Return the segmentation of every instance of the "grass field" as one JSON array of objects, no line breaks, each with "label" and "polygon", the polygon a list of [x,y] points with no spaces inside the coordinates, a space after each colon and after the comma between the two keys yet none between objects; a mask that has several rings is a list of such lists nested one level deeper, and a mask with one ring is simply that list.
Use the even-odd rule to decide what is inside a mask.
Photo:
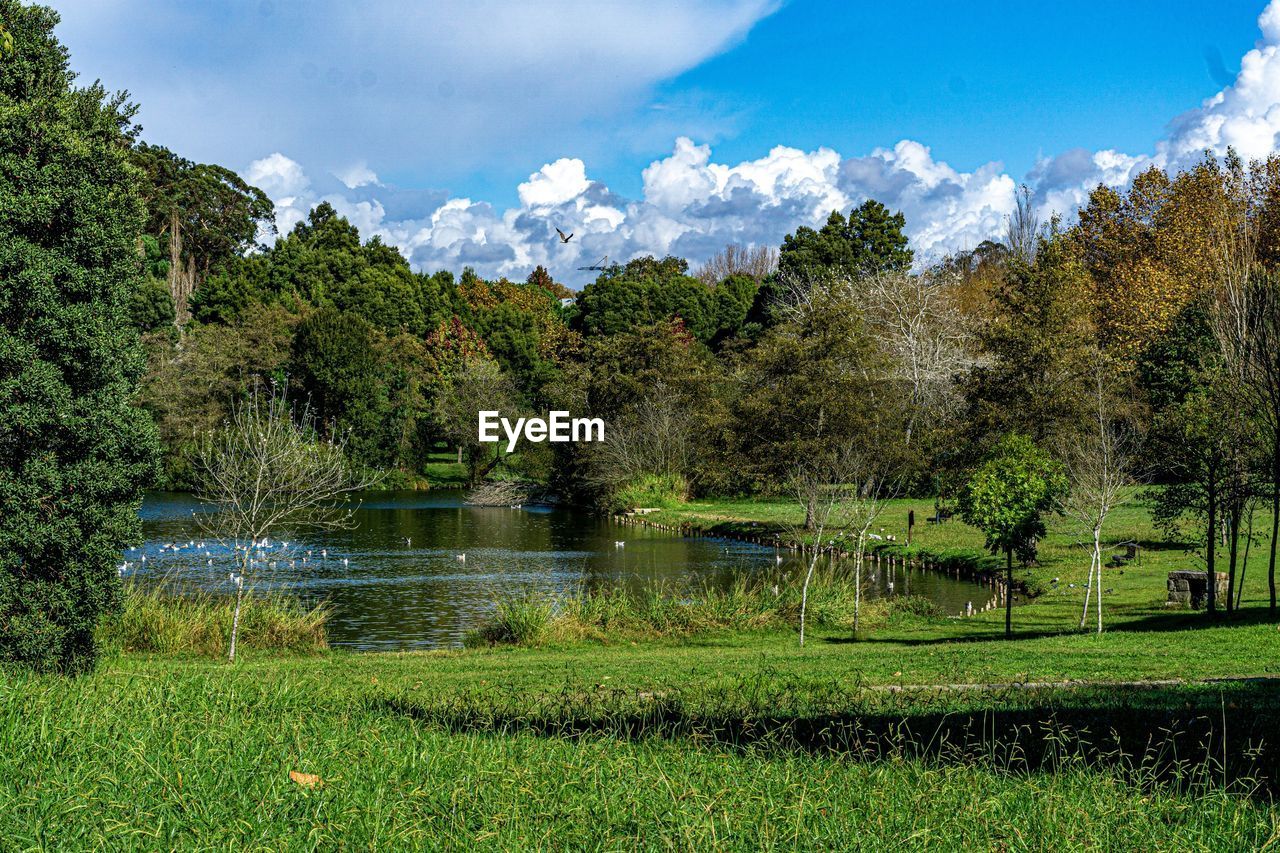
[{"label": "grass field", "polygon": [[[1016,639],[1005,641],[997,613],[956,620],[902,613],[854,640],[838,625],[816,626],[803,650],[791,628],[710,631],[670,637],[600,634],[528,648],[509,646],[417,654],[275,653],[250,647],[236,666],[200,655],[116,654],[82,680],[0,674],[0,835],[11,848],[445,849],[461,847],[635,849],[1080,849],[1259,850],[1280,846],[1280,813],[1274,801],[1280,776],[1280,632],[1260,604],[1264,561],[1258,558],[1247,608],[1231,620],[1163,608],[1165,571],[1196,563],[1179,549],[1148,547],[1140,563],[1107,573],[1107,631],[1099,636],[1075,627],[1087,557],[1056,522],[1034,575],[1059,576],[1059,583],[1015,611]],[[787,518],[785,504],[704,504],[664,513],[665,522],[765,525]],[[917,529],[916,547],[935,553],[981,547],[977,533],[951,522]],[[1144,510],[1137,506],[1118,516],[1112,538],[1154,541]],[[316,788],[291,780],[290,770],[323,779]],[[907,506],[899,502],[885,518],[888,533]]]},{"label": "grass field", "polygon": [[[701,645],[584,649],[252,658],[234,666],[205,660],[128,656],[109,661],[95,675],[75,681],[12,675],[0,681],[0,832],[13,849],[50,847],[296,849],[342,846],[412,849],[481,845],[505,848],[755,848],[1116,849],[1258,849],[1275,840],[1278,812],[1252,780],[1274,771],[1274,759],[1249,751],[1280,727],[1274,684],[1232,684],[1149,690],[1127,688],[901,695],[865,689],[867,683],[961,675],[924,651],[863,667],[861,647],[824,642],[801,654],[785,637],[763,636]],[[310,789],[290,780],[290,770],[317,775],[324,786]],[[978,643],[965,660],[993,654]],[[1132,664],[1120,671],[1168,674]]]}]

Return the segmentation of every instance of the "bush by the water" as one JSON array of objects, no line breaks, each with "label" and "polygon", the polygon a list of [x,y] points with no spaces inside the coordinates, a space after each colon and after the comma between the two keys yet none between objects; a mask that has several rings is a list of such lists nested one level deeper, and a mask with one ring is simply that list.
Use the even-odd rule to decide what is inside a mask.
[{"label": "bush by the water", "polygon": [[644,475],[629,482],[618,490],[613,497],[611,508],[615,511],[627,511],[639,508],[673,508],[685,502],[689,494],[689,485],[683,476],[674,475]]},{"label": "bush by the water", "polygon": [[[640,591],[621,589],[585,592],[556,599],[531,593],[500,599],[487,619],[464,639],[469,646],[504,644],[528,646],[583,640],[602,641],[670,637],[677,638],[730,630],[776,630],[798,626],[801,590],[795,578],[740,580],[723,589],[707,587],[685,594],[654,586]],[[852,630],[854,606],[854,580],[846,571],[819,571],[810,585],[807,620],[810,625]],[[865,589],[859,622],[865,631],[886,625],[897,613],[910,613],[917,617],[940,617],[938,606],[924,597],[912,596],[866,600]]]},{"label": "bush by the water", "polygon": [[[121,610],[103,621],[98,629],[98,641],[105,650],[221,657],[226,655],[231,632],[234,598],[195,589],[180,589],[170,585],[144,587],[134,584],[126,588]],[[238,648],[265,651],[312,652],[327,648],[325,625],[331,611],[326,603],[308,608],[289,595],[259,593],[249,589],[242,602]]]}]

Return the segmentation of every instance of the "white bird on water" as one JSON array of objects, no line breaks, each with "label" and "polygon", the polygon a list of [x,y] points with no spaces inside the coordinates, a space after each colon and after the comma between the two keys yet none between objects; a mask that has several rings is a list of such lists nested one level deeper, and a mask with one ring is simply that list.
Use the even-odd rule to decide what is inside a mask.
[{"label": "white bird on water", "polygon": [[342,562],[344,566],[344,567],[349,565],[349,561],[348,558],[343,558]]},{"label": "white bird on water", "polygon": [[466,553],[457,554],[455,559],[460,562],[466,562]]},{"label": "white bird on water", "polygon": [[624,548],[626,543],[625,541],[614,541],[615,548]]}]

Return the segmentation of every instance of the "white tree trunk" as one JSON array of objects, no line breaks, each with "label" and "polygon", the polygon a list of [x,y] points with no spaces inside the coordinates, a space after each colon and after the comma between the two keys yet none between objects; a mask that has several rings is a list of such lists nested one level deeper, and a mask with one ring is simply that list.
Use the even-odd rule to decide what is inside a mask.
[{"label": "white tree trunk", "polygon": [[240,618],[242,595],[241,591],[238,587],[236,595],[236,601],[233,616],[233,621],[229,649],[229,659],[232,663],[235,661],[238,626]]},{"label": "white tree trunk", "polygon": [[861,578],[864,562],[863,552],[864,546],[864,535],[860,532],[858,537],[857,548],[855,554],[855,592],[854,625],[853,627],[855,636],[859,628],[860,616],[861,586]]},{"label": "white tree trunk", "polygon": [[802,598],[800,616],[800,634],[799,639],[801,648],[804,645],[807,603],[807,594],[811,579],[815,569],[818,558],[819,551],[815,547],[805,578],[802,588]]},{"label": "white tree trunk", "polygon": [[1098,554],[1096,548],[1091,555],[1091,561],[1086,589],[1086,594],[1079,625],[1080,628],[1084,628],[1087,621],[1088,610],[1093,589],[1094,577],[1098,559]]},{"label": "white tree trunk", "polygon": [[1103,591],[1102,578],[1103,562],[1102,564],[1100,541],[1100,527],[1094,531],[1094,545],[1097,563],[1097,583],[1096,598],[1097,620],[1097,633],[1102,633],[1102,595]]},{"label": "white tree trunk", "polygon": [[251,551],[246,550],[241,574],[233,579],[236,586],[236,596],[229,647],[229,662],[235,662],[236,649],[243,594],[243,579],[251,561]]}]

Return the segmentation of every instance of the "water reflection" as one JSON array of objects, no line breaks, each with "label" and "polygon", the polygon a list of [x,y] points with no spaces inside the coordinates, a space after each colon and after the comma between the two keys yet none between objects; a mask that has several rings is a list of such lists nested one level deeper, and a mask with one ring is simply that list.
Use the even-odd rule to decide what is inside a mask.
[{"label": "water reflection", "polygon": [[[466,507],[459,491],[369,493],[362,497],[355,529],[273,543],[263,552],[252,581],[261,588],[288,590],[308,600],[328,600],[335,610],[328,630],[331,644],[368,649],[430,648],[455,645],[503,592],[528,590],[562,595],[577,589],[628,587],[637,590],[659,583],[675,591],[707,585],[724,587],[740,576],[798,569],[798,558],[784,551],[780,567],[772,547],[708,538],[682,537],[614,523],[606,518],[573,509]],[[189,494],[151,493],[141,509],[146,545],[125,554],[129,574],[147,581],[169,576],[201,585],[226,588],[232,552],[203,536],[194,517],[202,508]],[[924,594],[955,615],[984,595],[976,586],[934,573],[897,571],[893,594]],[[885,569],[868,584],[868,597],[887,594],[891,577]]]}]

